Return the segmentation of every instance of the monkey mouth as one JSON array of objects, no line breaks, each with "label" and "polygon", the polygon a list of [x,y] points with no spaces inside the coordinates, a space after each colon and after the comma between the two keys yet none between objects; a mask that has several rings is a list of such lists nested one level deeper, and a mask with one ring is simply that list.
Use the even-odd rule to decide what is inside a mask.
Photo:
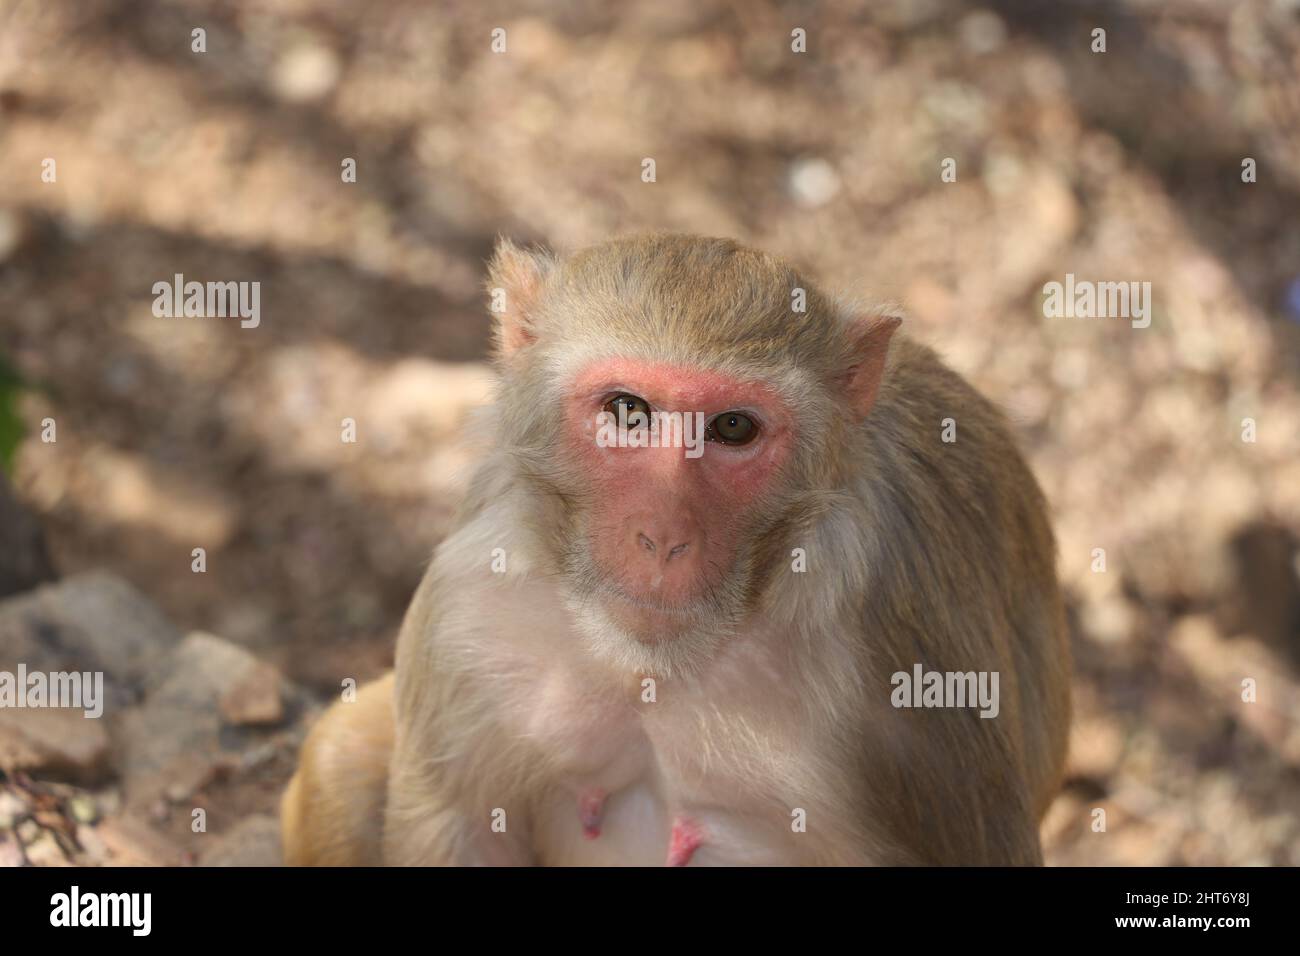
[{"label": "monkey mouth", "polygon": [[695,622],[696,616],[690,609],[648,601],[615,590],[605,595],[602,602],[605,612],[616,625],[639,643],[646,644],[657,644],[674,638],[691,629]]},{"label": "monkey mouth", "polygon": [[715,630],[720,620],[726,617],[705,601],[696,600],[686,603],[670,603],[636,596],[617,586],[610,586],[597,598],[610,621],[639,643],[649,645],[665,643],[701,630]]},{"label": "monkey mouth", "polygon": [[616,582],[591,576],[567,594],[566,603],[593,651],[619,667],[630,668],[640,673],[681,674],[696,672],[707,665],[716,649],[736,635],[739,619],[721,606],[720,596],[710,593],[688,602],[667,603],[625,592]]}]

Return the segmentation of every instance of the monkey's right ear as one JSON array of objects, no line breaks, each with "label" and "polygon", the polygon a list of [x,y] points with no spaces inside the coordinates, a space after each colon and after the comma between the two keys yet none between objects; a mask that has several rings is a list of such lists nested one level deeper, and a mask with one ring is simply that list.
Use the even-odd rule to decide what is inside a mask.
[{"label": "monkey's right ear", "polygon": [[883,375],[891,337],[903,320],[901,315],[893,311],[866,315],[853,321],[850,328],[851,344],[850,365],[843,378],[843,386],[859,417],[865,418],[875,403]]},{"label": "monkey's right ear", "polygon": [[488,285],[492,311],[496,319],[495,335],[501,356],[507,358],[535,340],[537,312],[545,280],[555,267],[555,260],[544,252],[521,249],[504,237],[499,239],[493,256],[489,264]]}]

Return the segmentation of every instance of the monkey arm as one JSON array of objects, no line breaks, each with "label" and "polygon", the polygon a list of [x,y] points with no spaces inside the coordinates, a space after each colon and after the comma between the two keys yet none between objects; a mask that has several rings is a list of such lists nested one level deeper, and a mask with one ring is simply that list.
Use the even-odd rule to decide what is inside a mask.
[{"label": "monkey arm", "polygon": [[457,572],[467,565],[456,544],[473,535],[473,528],[455,533],[440,549],[410,607],[399,636],[393,697],[395,728],[383,828],[383,863],[390,865],[522,865],[534,862],[528,837],[527,762],[513,757],[518,747],[502,727],[497,688],[490,673],[478,672],[462,650],[468,632],[479,641],[484,601],[480,590],[458,587]]}]

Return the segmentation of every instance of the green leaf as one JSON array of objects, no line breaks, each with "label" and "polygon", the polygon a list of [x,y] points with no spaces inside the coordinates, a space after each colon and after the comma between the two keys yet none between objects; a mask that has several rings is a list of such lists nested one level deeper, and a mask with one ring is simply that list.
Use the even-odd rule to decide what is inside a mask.
[{"label": "green leaf", "polygon": [[24,427],[18,408],[19,393],[23,385],[22,379],[0,354],[0,469],[7,474],[12,474],[14,460],[18,447],[24,437]]}]

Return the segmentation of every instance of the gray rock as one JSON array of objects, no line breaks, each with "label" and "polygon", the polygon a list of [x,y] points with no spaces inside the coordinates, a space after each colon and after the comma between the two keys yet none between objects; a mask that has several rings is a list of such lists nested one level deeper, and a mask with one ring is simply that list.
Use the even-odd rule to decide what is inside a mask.
[{"label": "gray rock", "polygon": [[92,785],[103,782],[111,775],[110,738],[101,719],[86,719],[80,710],[56,709],[18,709],[0,708],[0,767],[9,772],[20,770],[48,779],[64,780],[83,785]]},{"label": "gray rock", "polygon": [[[124,715],[119,731],[120,749],[119,769],[126,785],[128,803],[137,804],[173,791],[196,792],[219,774],[238,772],[241,754],[264,740],[255,729],[230,726],[222,717],[222,702],[241,697],[250,685],[273,688],[277,699],[282,692],[294,702],[294,710],[301,710],[302,691],[283,684],[277,672],[268,678],[268,666],[243,648],[210,634],[193,632],[160,661],[145,683],[145,701]],[[266,717],[265,702],[258,715]]]},{"label": "gray rock", "polygon": [[104,675],[105,714],[110,716],[139,699],[145,679],[160,659],[181,640],[181,633],[159,610],[128,583],[104,572],[87,572],[0,602],[0,670],[15,672],[20,661],[30,671],[102,671]]}]

